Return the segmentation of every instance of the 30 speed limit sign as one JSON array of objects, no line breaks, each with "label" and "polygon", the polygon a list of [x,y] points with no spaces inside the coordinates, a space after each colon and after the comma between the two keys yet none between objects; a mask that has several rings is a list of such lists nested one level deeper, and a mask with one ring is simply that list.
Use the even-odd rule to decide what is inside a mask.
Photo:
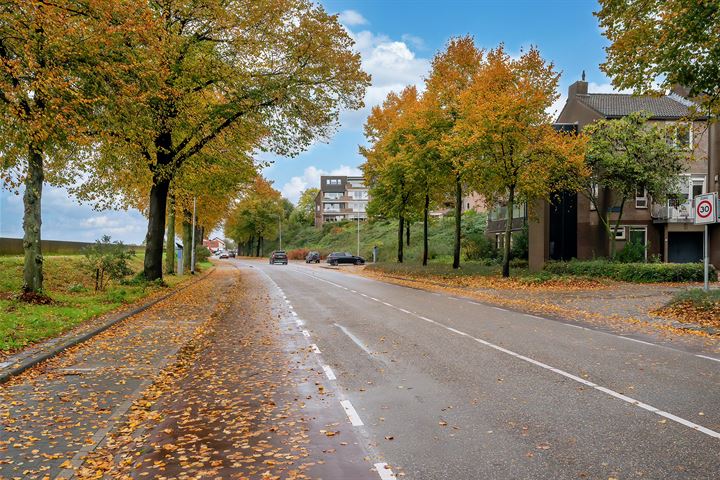
[{"label": "30 speed limit sign", "polygon": [[694,199],[694,211],[695,215],[694,224],[706,224],[715,223],[717,220],[717,195],[715,192],[696,196]]}]

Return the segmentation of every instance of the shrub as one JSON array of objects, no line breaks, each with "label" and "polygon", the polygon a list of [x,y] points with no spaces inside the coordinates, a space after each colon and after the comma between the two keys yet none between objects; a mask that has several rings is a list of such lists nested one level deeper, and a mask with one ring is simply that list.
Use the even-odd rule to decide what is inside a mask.
[{"label": "shrub", "polygon": [[[645,283],[660,282],[681,282],[702,281],[704,276],[704,269],[703,264],[697,263],[678,264],[668,263],[628,263],[612,262],[605,260],[581,261],[574,260],[567,262],[549,262],[544,266],[545,271],[559,275],[585,276],[593,278],[604,277],[622,281]],[[717,272],[711,267],[710,277],[717,280]]]},{"label": "shrub", "polygon": [[307,255],[310,251],[309,249],[303,248],[297,248],[299,249],[295,249],[287,251],[287,253],[288,259],[293,260],[304,260]]},{"label": "shrub", "polygon": [[528,225],[527,224],[518,232],[512,236],[511,259],[520,259],[527,260],[529,255],[529,242]]},{"label": "shrub", "polygon": [[622,263],[644,263],[646,256],[646,247],[643,243],[635,241],[628,241],[625,245],[615,256],[615,260]]},{"label": "shrub", "polygon": [[104,289],[109,279],[121,279],[133,273],[128,264],[129,259],[136,254],[133,250],[128,250],[122,242],[118,241],[112,242],[110,236],[104,235],[101,239],[96,241],[94,245],[84,248],[85,259],[83,263],[84,268],[94,275],[94,287],[96,292]]},{"label": "shrub", "polygon": [[204,262],[208,261],[208,260],[212,254],[212,252],[206,247],[201,245],[197,245],[199,246],[196,246],[196,262]]}]

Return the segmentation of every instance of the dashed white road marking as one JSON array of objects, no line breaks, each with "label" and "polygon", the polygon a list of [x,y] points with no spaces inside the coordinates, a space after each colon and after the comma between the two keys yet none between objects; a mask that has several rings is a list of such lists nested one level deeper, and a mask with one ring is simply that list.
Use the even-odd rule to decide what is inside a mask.
[{"label": "dashed white road marking", "polygon": [[297,326],[301,327],[304,326],[305,322],[302,320],[298,318],[295,322]]},{"label": "dashed white road marking", "polygon": [[381,480],[393,480],[397,478],[396,476],[388,466],[387,463],[381,463],[375,463],[374,466],[379,475]]},{"label": "dashed white road marking", "polygon": [[373,356],[373,354],[362,342],[362,341],[353,334],[345,327],[336,323],[333,324],[336,326],[352,340],[359,347],[366,353],[370,356]]},{"label": "dashed white road marking", "polygon": [[580,329],[581,329],[585,330],[586,328],[579,325],[577,325],[569,323],[564,323],[564,325],[575,328]]},{"label": "dashed white road marking", "polygon": [[329,380],[336,380],[336,377],[330,366],[326,365],[325,365],[322,367],[326,375]]},{"label": "dashed white road marking", "polygon": [[720,362],[720,359],[712,357],[699,354],[694,355],[697,357],[706,359],[711,360],[716,362]]},{"label": "dashed white road marking", "polygon": [[492,306],[491,308],[501,311],[506,312],[509,310],[500,307]]},{"label": "dashed white road marking", "polygon": [[305,330],[302,330],[303,335],[307,337],[310,337],[310,334],[308,330],[304,329]]},{"label": "dashed white road marking", "polygon": [[[663,417],[712,437],[720,439],[720,433],[695,423],[659,409],[651,405],[642,402],[567,372],[513,351],[479,338],[473,337],[465,332],[461,332],[439,322],[417,314],[410,313],[410,315],[472,339],[481,344],[562,376],[592,388],[596,390],[640,408]],[[334,283],[323,279],[319,279],[327,283],[340,287],[340,285]],[[400,311],[400,308],[390,304],[389,307]],[[499,307],[492,307],[496,309],[508,311]],[[342,401],[347,403],[350,408],[353,407],[346,401]],[[371,297],[374,301],[381,301]]]},{"label": "dashed white road marking", "polygon": [[340,403],[353,426],[363,426],[364,424],[358,415],[356,411],[353,406],[349,400],[342,400]]},{"label": "dashed white road marking", "polygon": [[533,318],[539,320],[547,320],[544,318],[536,315],[530,314],[524,314],[528,317]]},{"label": "dashed white road marking", "polygon": [[321,352],[317,345],[316,344],[312,344],[310,345],[314,353],[319,354],[321,354]]},{"label": "dashed white road marking", "polygon": [[292,316],[296,317],[299,315],[294,311],[291,312]]}]

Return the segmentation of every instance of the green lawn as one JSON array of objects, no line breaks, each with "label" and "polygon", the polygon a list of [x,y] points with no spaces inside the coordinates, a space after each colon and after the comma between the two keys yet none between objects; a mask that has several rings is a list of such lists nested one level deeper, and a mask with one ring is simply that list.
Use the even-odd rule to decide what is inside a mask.
[{"label": "green lawn", "polygon": [[[105,291],[96,293],[93,290],[93,279],[89,272],[83,270],[81,262],[84,257],[80,255],[45,257],[44,272],[46,293],[55,301],[50,305],[31,305],[14,299],[14,295],[18,293],[22,284],[22,256],[8,256],[0,257],[0,352],[14,351],[35,342],[61,334],[84,321],[136,301],[153,293],[173,287],[189,277],[164,276],[166,286],[139,284],[122,285],[118,282],[111,282]],[[131,260],[132,269],[137,272],[142,270],[143,255],[138,255]],[[208,268],[213,264],[207,262],[199,264],[199,270]]]}]

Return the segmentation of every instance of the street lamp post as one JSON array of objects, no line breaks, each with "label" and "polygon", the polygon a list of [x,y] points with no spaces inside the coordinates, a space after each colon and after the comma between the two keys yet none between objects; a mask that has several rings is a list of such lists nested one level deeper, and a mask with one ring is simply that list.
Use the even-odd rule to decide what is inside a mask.
[{"label": "street lamp post", "polygon": [[360,212],[357,212],[357,256],[360,256]]},{"label": "street lamp post", "polygon": [[282,215],[279,215],[278,217],[279,229],[279,250],[282,250]]},{"label": "street lamp post", "polygon": [[193,216],[192,220],[191,255],[191,274],[195,274],[195,245],[196,215],[196,196],[193,199]]}]

